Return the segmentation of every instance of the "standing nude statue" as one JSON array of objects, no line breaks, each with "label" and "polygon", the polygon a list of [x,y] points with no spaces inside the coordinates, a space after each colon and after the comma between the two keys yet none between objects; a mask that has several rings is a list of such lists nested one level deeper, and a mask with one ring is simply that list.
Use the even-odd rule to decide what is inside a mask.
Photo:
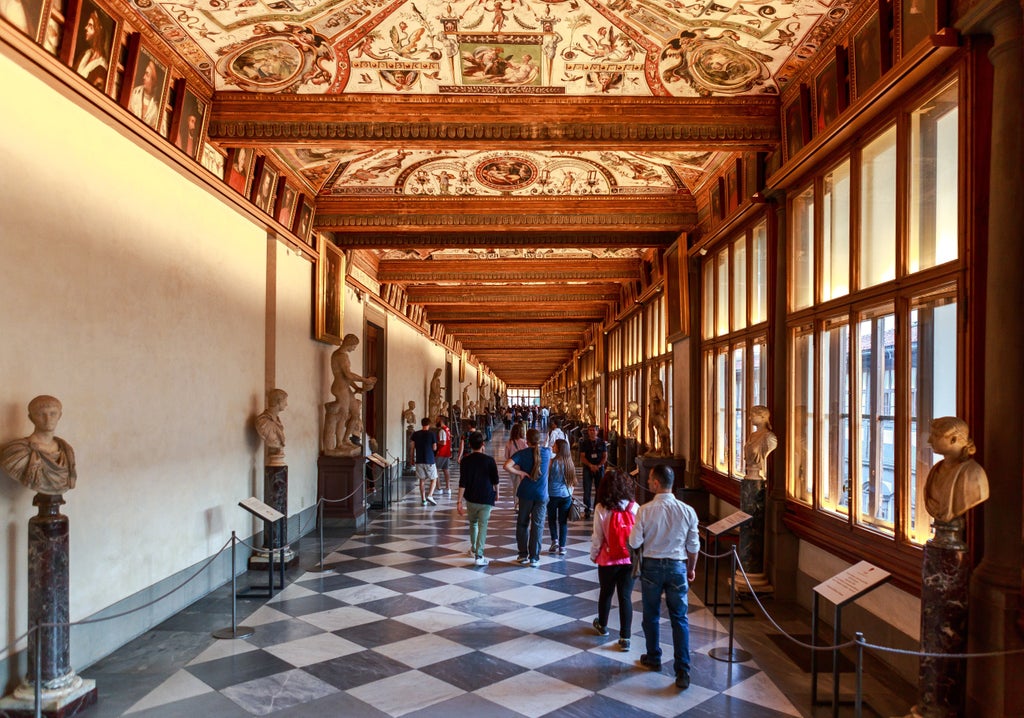
[{"label": "standing nude statue", "polygon": [[360,341],[354,334],[347,334],[332,355],[330,360],[333,378],[331,389],[334,400],[325,404],[325,418],[322,441],[324,453],[328,455],[347,455],[340,452],[346,449],[347,438],[346,429],[351,419],[353,404],[357,395],[373,388],[376,382],[376,377],[363,377],[352,371],[348,354],[353,351]]},{"label": "standing nude statue", "polygon": [[650,415],[649,424],[651,432],[650,440],[654,448],[648,454],[660,456],[670,456],[672,452],[671,438],[668,420],[668,406],[664,392],[664,386],[661,379],[655,375],[651,380],[649,389],[650,397]]}]

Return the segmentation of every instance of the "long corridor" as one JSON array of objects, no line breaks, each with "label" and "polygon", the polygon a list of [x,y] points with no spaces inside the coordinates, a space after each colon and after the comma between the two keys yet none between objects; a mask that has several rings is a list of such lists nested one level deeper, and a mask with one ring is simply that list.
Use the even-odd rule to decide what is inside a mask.
[{"label": "long corridor", "polygon": [[[583,718],[656,716],[774,718],[803,715],[754,660],[735,665],[709,658],[709,648],[728,645],[727,617],[716,618],[700,601],[701,568],[690,596],[692,684],[685,692],[675,688],[669,659],[660,673],[651,673],[637,663],[644,646],[638,585],[635,589],[632,651],[622,652],[617,645],[618,619],[614,603],[607,637],[598,636],[590,623],[597,614],[597,568],[589,561],[589,521],[570,524],[567,554],[545,554],[538,569],[517,565],[512,495],[498,458],[502,495],[488,527],[487,567],[477,567],[468,554],[467,520],[456,513],[458,470],[453,471],[451,495],[436,493],[437,506],[421,506],[414,479],[406,479],[404,498],[373,518],[366,529],[337,539],[321,567],[314,533],[300,543],[301,568],[290,571],[287,587],[271,599],[240,601],[240,622],[256,630],[247,640],[214,640],[208,631],[230,625],[230,592],[223,587],[84,672],[100,686],[100,703],[87,714],[99,717],[130,715],[140,718],[279,716],[401,716],[457,718],[461,716],[579,716]],[[498,430],[485,451],[501,457],[506,436]],[[672,656],[671,633],[663,614],[662,642],[666,656]]]}]

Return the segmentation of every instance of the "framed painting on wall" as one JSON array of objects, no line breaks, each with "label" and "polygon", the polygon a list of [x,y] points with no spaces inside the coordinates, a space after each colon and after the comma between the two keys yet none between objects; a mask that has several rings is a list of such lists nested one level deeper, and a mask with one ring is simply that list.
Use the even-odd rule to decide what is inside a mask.
[{"label": "framed painting on wall", "polygon": [[308,244],[311,243],[311,233],[313,222],[314,208],[312,202],[303,194],[299,199],[299,204],[294,223],[293,230],[297,237]]},{"label": "framed painting on wall", "polygon": [[822,133],[836,120],[840,111],[837,61],[834,57],[830,62],[825,65],[814,79],[814,132],[816,136]]},{"label": "framed painting on wall", "polygon": [[156,130],[160,131],[168,82],[168,74],[166,66],[157,59],[141,42],[137,33],[132,36],[129,45],[129,59],[125,76],[132,79],[130,83],[126,82],[122,88],[121,104],[147,125]]},{"label": "framed painting on wall", "polygon": [[851,45],[852,53],[852,84],[855,100],[863,97],[888,68],[891,57],[889,50],[888,28],[884,28],[878,12],[874,12],[854,31]]},{"label": "framed painting on wall", "polygon": [[344,300],[344,289],[346,270],[346,259],[342,250],[324,236],[319,236],[319,258],[316,264],[316,285],[314,316],[314,338],[319,341],[340,345],[342,339]]},{"label": "framed painting on wall", "polygon": [[251,199],[258,208],[269,214],[273,212],[279,175],[278,171],[267,161],[266,157],[260,157],[257,162],[257,166]]},{"label": "framed painting on wall", "polygon": [[783,112],[784,120],[785,145],[787,152],[787,160],[793,158],[804,146],[810,140],[809,131],[809,107],[807,101],[808,94],[806,86],[801,85],[796,95],[785,107]]},{"label": "framed painting on wall", "polygon": [[255,157],[254,151],[249,148],[242,147],[230,149],[225,171],[224,179],[227,184],[243,195],[247,194],[250,178]]},{"label": "framed painting on wall", "polygon": [[896,25],[896,38],[899,58],[901,59],[931,35],[938,32],[946,25],[946,5],[944,0],[899,0],[898,7],[895,15]]},{"label": "framed painting on wall", "polygon": [[176,84],[175,103],[172,114],[171,129],[171,137],[174,144],[191,158],[196,160],[202,147],[208,105],[188,89],[184,79],[179,79]]},{"label": "framed painting on wall", "polygon": [[8,0],[0,4],[0,16],[38,43],[45,8],[47,4],[46,0]]},{"label": "framed painting on wall", "polygon": [[298,192],[287,182],[286,178],[280,177],[279,184],[275,206],[274,216],[277,221],[286,227],[291,227],[295,208],[298,197]]},{"label": "framed painting on wall", "polygon": [[117,24],[113,16],[92,0],[70,0],[68,4],[68,19],[65,28],[65,38],[62,47],[62,60],[92,86],[101,92],[106,92],[110,74],[110,68],[115,64],[113,59],[114,39],[117,35]]},{"label": "framed painting on wall", "polygon": [[724,191],[722,178],[718,177],[712,183],[709,192],[709,198],[711,210],[711,217],[712,223],[716,223],[724,218],[724,210],[723,199]]}]

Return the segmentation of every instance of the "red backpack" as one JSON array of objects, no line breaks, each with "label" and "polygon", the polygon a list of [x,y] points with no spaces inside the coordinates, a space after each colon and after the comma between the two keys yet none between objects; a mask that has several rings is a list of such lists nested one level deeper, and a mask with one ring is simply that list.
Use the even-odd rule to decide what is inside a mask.
[{"label": "red backpack", "polygon": [[634,502],[630,502],[626,509],[610,511],[607,525],[605,529],[604,541],[599,553],[598,562],[600,564],[622,561],[630,558],[628,543],[628,539],[635,522],[635,515],[632,509]]}]

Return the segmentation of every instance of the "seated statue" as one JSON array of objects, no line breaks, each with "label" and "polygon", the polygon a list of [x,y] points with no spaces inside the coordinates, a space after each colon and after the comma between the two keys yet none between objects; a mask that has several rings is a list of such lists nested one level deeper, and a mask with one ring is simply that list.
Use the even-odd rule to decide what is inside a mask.
[{"label": "seated statue", "polygon": [[935,452],[944,457],[930,469],[925,485],[925,507],[929,514],[938,522],[948,523],[961,516],[969,510],[989,498],[989,488],[986,474],[983,468],[970,457],[977,452],[966,422],[956,417],[941,417],[932,421],[929,442]]},{"label": "seated statue", "polygon": [[287,393],[280,389],[273,389],[268,393],[267,408],[255,418],[255,424],[257,432],[263,441],[266,448],[266,466],[283,466],[285,438],[283,425],[279,415],[281,411],[287,407]]},{"label": "seated statue", "polygon": [[35,429],[30,436],[12,441],[0,448],[0,467],[10,476],[28,488],[43,494],[60,495],[75,487],[77,478],[73,448],[65,441],[53,434],[62,415],[62,406],[59,400],[52,396],[42,395],[32,399],[28,405],[28,415]]}]

